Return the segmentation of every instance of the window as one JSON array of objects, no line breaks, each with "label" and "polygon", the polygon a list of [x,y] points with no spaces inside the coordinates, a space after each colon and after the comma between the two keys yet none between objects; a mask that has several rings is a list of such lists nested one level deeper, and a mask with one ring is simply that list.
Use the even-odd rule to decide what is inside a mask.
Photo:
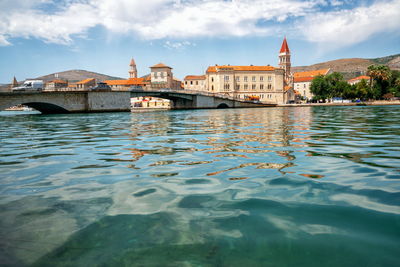
[{"label": "window", "polygon": [[306,96],[306,91],[304,89],[303,94],[303,96]]},{"label": "window", "polygon": [[236,86],[236,90],[240,90],[240,85],[238,83]]},{"label": "window", "polygon": [[264,76],[260,76],[260,81],[264,81]]},{"label": "window", "polygon": [[272,89],[272,85],[270,84],[268,84],[268,88],[267,86],[268,90],[270,90]]},{"label": "window", "polygon": [[238,76],[236,76],[236,82],[239,82],[240,81],[240,77]]},{"label": "window", "polygon": [[247,82],[248,81],[248,77],[246,76],[244,76],[244,82]]},{"label": "window", "polygon": [[198,81],[196,81],[196,85],[198,85]]},{"label": "window", "polygon": [[268,76],[268,81],[272,81],[272,77],[270,76]]},{"label": "window", "polygon": [[263,90],[264,89],[264,85],[262,83],[260,86],[260,90]]},{"label": "window", "polygon": [[244,86],[244,90],[247,90],[248,88],[248,84],[245,84]]},{"label": "window", "polygon": [[224,90],[229,90],[230,88],[230,84],[224,84]]},{"label": "window", "polygon": [[256,80],[256,76],[252,76],[252,81],[255,82]]},{"label": "window", "polygon": [[252,90],[255,90],[256,89],[256,85],[254,84],[252,84]]},{"label": "window", "polygon": [[214,78],[212,76],[211,81],[212,82],[214,82]]},{"label": "window", "polygon": [[305,82],[303,88],[306,88],[306,85]]},{"label": "window", "polygon": [[193,85],[193,81],[190,81],[190,84]]},{"label": "window", "polygon": [[225,82],[229,81],[229,76],[224,76],[224,80]]},{"label": "window", "polygon": [[185,81],[186,86],[187,85],[187,81]]},{"label": "window", "polygon": [[214,91],[214,87],[213,84],[211,88],[212,90],[213,91]]},{"label": "window", "polygon": [[164,72],[160,72],[160,77],[163,78],[164,78]]}]

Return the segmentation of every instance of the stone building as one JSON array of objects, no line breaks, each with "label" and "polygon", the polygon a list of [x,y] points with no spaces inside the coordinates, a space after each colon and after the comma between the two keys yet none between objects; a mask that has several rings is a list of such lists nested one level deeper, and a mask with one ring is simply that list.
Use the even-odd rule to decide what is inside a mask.
[{"label": "stone building", "polygon": [[316,76],[321,75],[325,75],[329,74],[330,70],[331,69],[322,69],[318,70],[302,72],[297,72],[293,74],[293,86],[295,91],[299,92],[302,97],[306,100],[310,100],[314,97],[310,90],[310,86],[312,81]]},{"label": "stone building", "polygon": [[203,91],[207,91],[207,82],[206,75],[189,75],[184,78],[184,89],[187,90]]},{"label": "stone building", "polygon": [[130,64],[130,68],[128,72],[130,78],[121,80],[109,80],[103,81],[108,85],[114,90],[121,90],[142,89],[146,90],[155,89],[181,89],[181,81],[173,77],[172,68],[162,63],[150,67],[151,71],[150,74],[140,78],[137,78],[137,74],[136,63],[132,57]]},{"label": "stone building", "polygon": [[96,80],[93,78],[90,78],[83,80],[76,83],[76,86],[77,90],[87,90],[95,86],[96,84]]},{"label": "stone building", "polygon": [[245,100],[248,99],[258,99],[262,102],[283,104],[290,102],[295,100],[295,95],[293,87],[289,86],[292,76],[290,72],[291,67],[290,52],[286,38],[284,38],[279,54],[279,67],[277,68],[269,65],[265,66],[243,66],[217,65],[208,67],[205,76],[198,76],[190,75],[185,77],[184,84],[184,88],[190,90],[206,91],[210,93],[221,94],[228,96]]},{"label": "stone building", "polygon": [[256,96],[262,102],[285,103],[284,90],[284,70],[270,66],[232,66],[228,65],[218,66],[219,65],[209,67],[206,72],[208,88],[208,91],[212,93],[220,94],[246,100],[246,98]]},{"label": "stone building", "polygon": [[45,88],[45,90],[55,90],[64,89],[68,88],[68,82],[60,79],[57,79],[50,81],[46,83]]},{"label": "stone building", "polygon": [[172,68],[162,63],[160,63],[150,67],[151,71],[150,77],[151,77],[150,89],[170,89],[177,90],[182,89],[181,82],[180,80],[176,79],[173,77]]}]

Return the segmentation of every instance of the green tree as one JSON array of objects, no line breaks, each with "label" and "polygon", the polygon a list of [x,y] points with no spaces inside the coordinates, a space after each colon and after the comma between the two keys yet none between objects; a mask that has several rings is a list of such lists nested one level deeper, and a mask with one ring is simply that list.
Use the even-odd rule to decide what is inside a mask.
[{"label": "green tree", "polygon": [[370,88],[366,80],[364,79],[363,79],[355,85],[355,91],[353,99],[354,98],[358,98],[362,100],[363,100],[369,97],[370,93]]},{"label": "green tree", "polygon": [[370,85],[373,96],[375,99],[382,98],[382,96],[388,92],[388,89],[390,85],[390,81],[392,73],[389,67],[382,65],[372,65],[367,68],[367,73],[370,77]]},{"label": "green tree", "polygon": [[310,90],[313,95],[315,100],[324,100],[325,102],[325,99],[329,98],[329,89],[330,87],[328,83],[323,75],[317,75],[313,80],[310,87]]}]

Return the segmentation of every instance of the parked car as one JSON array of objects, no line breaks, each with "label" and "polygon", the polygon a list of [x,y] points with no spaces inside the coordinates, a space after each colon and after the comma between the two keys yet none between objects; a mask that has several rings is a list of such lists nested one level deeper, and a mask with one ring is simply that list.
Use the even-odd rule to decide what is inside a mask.
[{"label": "parked car", "polygon": [[96,86],[91,88],[91,91],[111,91],[111,87],[105,83],[103,82],[98,82]]},{"label": "parked car", "polygon": [[20,86],[12,88],[12,91],[41,91],[43,88],[43,81],[41,80],[26,80],[22,86]]}]

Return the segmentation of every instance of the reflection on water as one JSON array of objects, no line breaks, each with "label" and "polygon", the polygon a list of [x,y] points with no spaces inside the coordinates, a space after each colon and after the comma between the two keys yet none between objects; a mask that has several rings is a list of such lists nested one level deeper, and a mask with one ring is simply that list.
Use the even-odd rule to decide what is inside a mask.
[{"label": "reflection on water", "polygon": [[342,266],[396,266],[400,249],[400,155],[400,108],[395,106],[380,107],[313,107],[179,111],[136,113],[0,116],[0,260],[4,265],[67,266],[113,265],[118,266],[144,265],[200,266],[319,266],[323,265]]}]

